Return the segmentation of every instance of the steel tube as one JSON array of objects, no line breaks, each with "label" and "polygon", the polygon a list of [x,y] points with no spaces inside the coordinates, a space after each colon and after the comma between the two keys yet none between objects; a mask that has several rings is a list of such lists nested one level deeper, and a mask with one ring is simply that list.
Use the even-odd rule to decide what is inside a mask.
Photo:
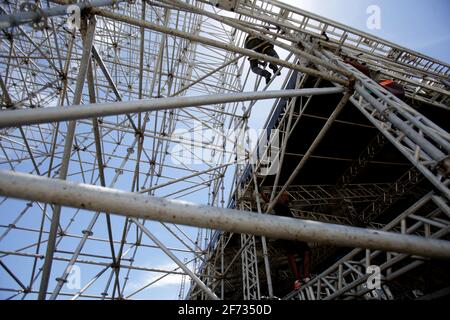
[{"label": "steel tube", "polygon": [[211,95],[205,96],[183,97],[176,97],[125,102],[93,104],[86,104],[81,106],[74,106],[62,108],[52,108],[25,110],[3,111],[0,120],[0,128],[19,126],[53,122],[58,122],[106,116],[161,110],[189,107],[203,106],[207,105],[256,100],[264,100],[278,98],[286,98],[300,96],[305,96],[335,94],[341,93],[345,90],[342,88],[316,88],[314,89],[307,89],[285,90],[254,92]]},{"label": "steel tube", "polygon": [[266,34],[254,30],[254,24],[252,27],[248,27],[243,24],[241,20],[236,19],[215,14],[182,2],[178,0],[171,0],[176,6],[188,11],[196,13],[210,18],[236,29],[246,33],[246,34],[259,37],[264,40],[272,44],[284,49],[308,60],[312,63],[321,65],[329,69],[340,73],[348,77],[352,74],[344,69],[339,67],[335,64],[330,63],[314,56],[314,55],[295,47],[292,43],[296,43],[294,39],[284,34],[277,34],[278,37],[287,41],[294,40],[293,42],[288,44],[277,40]]},{"label": "steel tube", "polygon": [[319,21],[325,25],[330,26],[344,30],[365,38],[369,39],[376,43],[380,43],[386,46],[394,48],[398,50],[410,53],[418,57],[424,58],[435,63],[443,65],[450,67],[450,65],[430,57],[423,54],[406,48],[407,47],[400,46],[394,43],[356,29],[329,19],[320,16],[310,12],[303,10],[298,7],[274,0],[263,0],[263,2],[274,5],[275,6],[295,13],[302,16]]},{"label": "steel tube", "polygon": [[[272,199],[271,199],[268,207],[266,212],[270,212],[274,207],[280,197],[288,188],[293,182],[305,165],[322,141],[341,112],[347,104],[352,93],[348,91],[342,98],[333,112],[330,116],[325,124],[311,145],[308,150],[283,186],[276,196]],[[272,198],[275,193],[273,191]]]},{"label": "steel tube", "polygon": [[349,81],[340,78],[311,68],[304,67],[276,58],[247,49],[239,47],[219,41],[209,38],[169,28],[146,21],[139,20],[125,15],[117,14],[107,10],[92,8],[91,13],[108,18],[113,20],[122,22],[139,27],[142,27],[169,35],[186,39],[195,42],[201,43],[205,45],[215,47],[223,50],[232,52],[261,60],[305,73],[318,77],[347,86],[349,85]]},{"label": "steel tube", "polygon": [[200,205],[179,201],[158,198],[117,190],[21,173],[9,171],[0,171],[0,195],[18,198],[98,211],[105,211],[115,214],[137,218],[141,218],[239,233],[270,237],[270,238],[321,243],[347,247],[355,247],[411,254],[428,257],[450,259],[450,241],[430,239],[381,231],[295,219]]},{"label": "steel tube", "polygon": [[392,135],[375,119],[361,106],[360,102],[352,97],[350,100],[369,120],[374,126],[378,128],[389,141],[410,161],[427,179],[449,199],[450,199],[450,191],[447,186],[443,183],[424,165],[416,160],[413,154],[412,154]]},{"label": "steel tube", "polygon": [[82,10],[87,8],[98,7],[110,6],[117,3],[127,1],[125,0],[92,0],[85,3],[83,2],[52,7],[47,9],[42,9],[42,11],[28,12],[22,11],[13,13],[8,15],[4,15],[0,16],[0,29],[3,29],[35,21],[42,18],[42,12],[45,17],[53,17],[57,16],[68,15],[67,11],[70,6],[76,5]]},{"label": "steel tube", "polygon": [[211,289],[206,286],[197,275],[193,272],[181,261],[155,236],[141,223],[135,218],[131,219],[142,231],[145,234],[158,246],[160,247],[163,252],[171,258],[171,260],[175,262],[182,270],[188,274],[195,283],[203,290],[204,290],[209,297],[214,300],[219,300],[215,293],[211,291]]},{"label": "steel tube", "polygon": [[[86,19],[81,31],[83,40],[83,51],[79,72],[76,83],[76,86],[73,103],[77,105],[81,102],[82,98],[83,87],[87,71],[87,67],[90,62],[90,54],[94,39],[96,21],[94,17],[90,17],[88,26]],[[43,267],[38,299],[41,300],[45,300],[49,282],[52,266],[54,252],[56,248],[56,240],[61,212],[61,206],[55,206],[53,212],[45,259]],[[76,128],[76,121],[69,121],[67,130],[59,178],[65,180],[67,177],[75,132]]]}]

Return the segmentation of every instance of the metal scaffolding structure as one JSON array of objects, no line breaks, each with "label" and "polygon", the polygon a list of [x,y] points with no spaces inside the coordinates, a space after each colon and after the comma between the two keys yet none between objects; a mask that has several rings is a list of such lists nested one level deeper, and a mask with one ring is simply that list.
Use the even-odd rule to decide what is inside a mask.
[{"label": "metal scaffolding structure", "polygon": [[[431,268],[450,259],[450,140],[448,118],[450,107],[450,65],[276,0],[93,0],[89,1],[41,0],[32,2],[7,0],[0,3],[0,211],[0,294],[2,299],[135,299],[158,298],[160,284],[166,281],[177,283],[172,299],[256,299],[281,297],[290,300],[371,299],[397,299],[401,290],[396,288],[405,276],[423,267]],[[283,251],[276,239],[308,242],[313,250],[312,280],[293,292]],[[282,76],[265,85],[249,71],[248,57],[279,65]],[[256,35],[275,46],[283,58],[276,58],[243,48],[246,35]],[[263,104],[273,105],[263,131],[255,138],[249,133],[250,119]],[[274,207],[283,192],[290,194],[293,218],[272,216]],[[380,79],[391,79],[404,88],[404,97],[398,97],[379,84]],[[368,285],[368,271],[374,264],[380,268],[381,286],[375,289]],[[442,278],[426,294],[450,285],[450,280]],[[370,76],[357,68],[357,63],[370,69]],[[268,204],[260,197],[260,191],[268,196]],[[79,275],[82,284],[72,285]]]}]

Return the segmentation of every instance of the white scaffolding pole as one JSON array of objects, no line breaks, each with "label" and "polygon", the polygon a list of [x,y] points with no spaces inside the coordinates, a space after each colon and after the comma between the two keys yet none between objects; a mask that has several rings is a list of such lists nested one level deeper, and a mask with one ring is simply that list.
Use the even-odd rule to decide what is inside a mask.
[{"label": "white scaffolding pole", "polygon": [[0,119],[0,128],[15,126],[82,119],[131,113],[136,113],[160,110],[164,110],[226,103],[279,98],[286,98],[298,96],[305,96],[333,94],[344,92],[342,88],[315,88],[309,89],[281,90],[213,95],[192,97],[176,97],[147,100],[142,100],[126,102],[89,104],[63,108],[49,108],[38,110],[19,110],[2,112],[2,116]]},{"label": "white scaffolding pole", "polygon": [[301,241],[310,241],[341,246],[375,249],[393,252],[407,253],[421,256],[450,259],[450,242],[367,229],[288,218],[194,204],[182,201],[170,200],[152,197],[111,189],[14,172],[6,171],[0,171],[0,195],[55,204],[84,209],[107,212],[130,217],[147,219],[232,232],[262,236],[278,239]]}]

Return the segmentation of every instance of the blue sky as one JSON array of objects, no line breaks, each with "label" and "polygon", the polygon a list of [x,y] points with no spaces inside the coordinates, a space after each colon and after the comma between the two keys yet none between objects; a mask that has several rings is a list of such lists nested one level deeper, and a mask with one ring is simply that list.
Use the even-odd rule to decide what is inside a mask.
[{"label": "blue sky", "polygon": [[[450,13],[450,1],[446,0],[414,1],[401,0],[397,1],[355,0],[284,0],[282,1],[296,6],[300,8],[342,23],[420,52],[448,63],[450,62],[450,42],[448,22],[448,17]],[[153,290],[149,290],[135,298],[173,299],[177,296],[180,278],[176,276],[170,276]],[[168,269],[175,267],[165,255],[155,249],[150,262],[143,258],[139,259],[142,265],[154,268]],[[271,100],[256,105],[258,112],[254,112],[250,121],[251,127],[259,129],[265,121],[271,106]],[[381,30],[368,30],[366,23],[368,16],[366,10],[369,5],[378,5],[381,10]],[[104,217],[102,216],[94,230],[97,236],[105,236]],[[88,245],[86,251],[108,254],[108,246],[98,246],[94,247]],[[83,266],[84,279],[88,280],[100,269]],[[134,277],[135,281],[146,283],[154,279],[155,274],[142,273],[142,277]],[[25,214],[22,226],[36,226],[36,221]],[[167,246],[182,247],[175,239],[167,237],[164,241]],[[75,211],[70,209],[64,209],[63,221],[68,220]],[[157,223],[147,223],[157,235],[161,228]],[[9,209],[18,213],[24,206],[13,203]],[[116,234],[121,232],[121,218],[117,218],[112,222],[117,223]],[[117,184],[117,188],[129,190],[128,182],[121,182]],[[28,239],[13,239],[19,248],[19,243],[25,245],[29,243]],[[14,264],[12,259],[7,265],[14,266],[16,272],[26,266]],[[282,83],[281,78],[272,85],[271,89],[278,89]],[[8,286],[10,279],[0,278],[0,285]],[[66,247],[74,248],[78,241],[65,242]],[[84,219],[78,219],[76,223],[85,225],[91,217]],[[204,203],[204,199],[191,197],[187,200]],[[249,81],[249,85],[244,91],[253,91],[253,81]],[[65,263],[58,262],[55,268],[60,271]],[[1,223],[7,224],[12,221],[2,216]],[[134,282],[129,285],[133,288],[138,288],[140,283]],[[195,234],[194,230],[183,228],[188,234]],[[171,189],[165,189],[162,194],[168,193]],[[30,168],[21,168],[20,170],[26,172]],[[0,298],[8,296],[0,292]],[[1,166],[2,169],[9,169],[9,166]],[[228,178],[233,174],[230,170]],[[53,284],[49,287],[53,289]]]}]

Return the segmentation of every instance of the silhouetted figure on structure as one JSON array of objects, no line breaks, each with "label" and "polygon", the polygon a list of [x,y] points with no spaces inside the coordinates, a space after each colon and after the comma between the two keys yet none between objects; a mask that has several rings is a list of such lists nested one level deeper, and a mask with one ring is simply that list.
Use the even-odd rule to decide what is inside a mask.
[{"label": "silhouetted figure on structure", "polygon": [[[279,58],[279,57],[272,44],[265,40],[256,36],[248,35],[245,41],[245,48],[252,50],[258,53],[264,54],[275,58]],[[252,72],[265,78],[267,85],[270,81],[272,76],[270,72],[260,67],[260,65],[265,67],[268,63],[265,61],[261,61],[255,58],[249,58],[250,65]],[[272,63],[269,63],[269,67],[273,72],[275,76],[280,75],[278,66]]]}]

